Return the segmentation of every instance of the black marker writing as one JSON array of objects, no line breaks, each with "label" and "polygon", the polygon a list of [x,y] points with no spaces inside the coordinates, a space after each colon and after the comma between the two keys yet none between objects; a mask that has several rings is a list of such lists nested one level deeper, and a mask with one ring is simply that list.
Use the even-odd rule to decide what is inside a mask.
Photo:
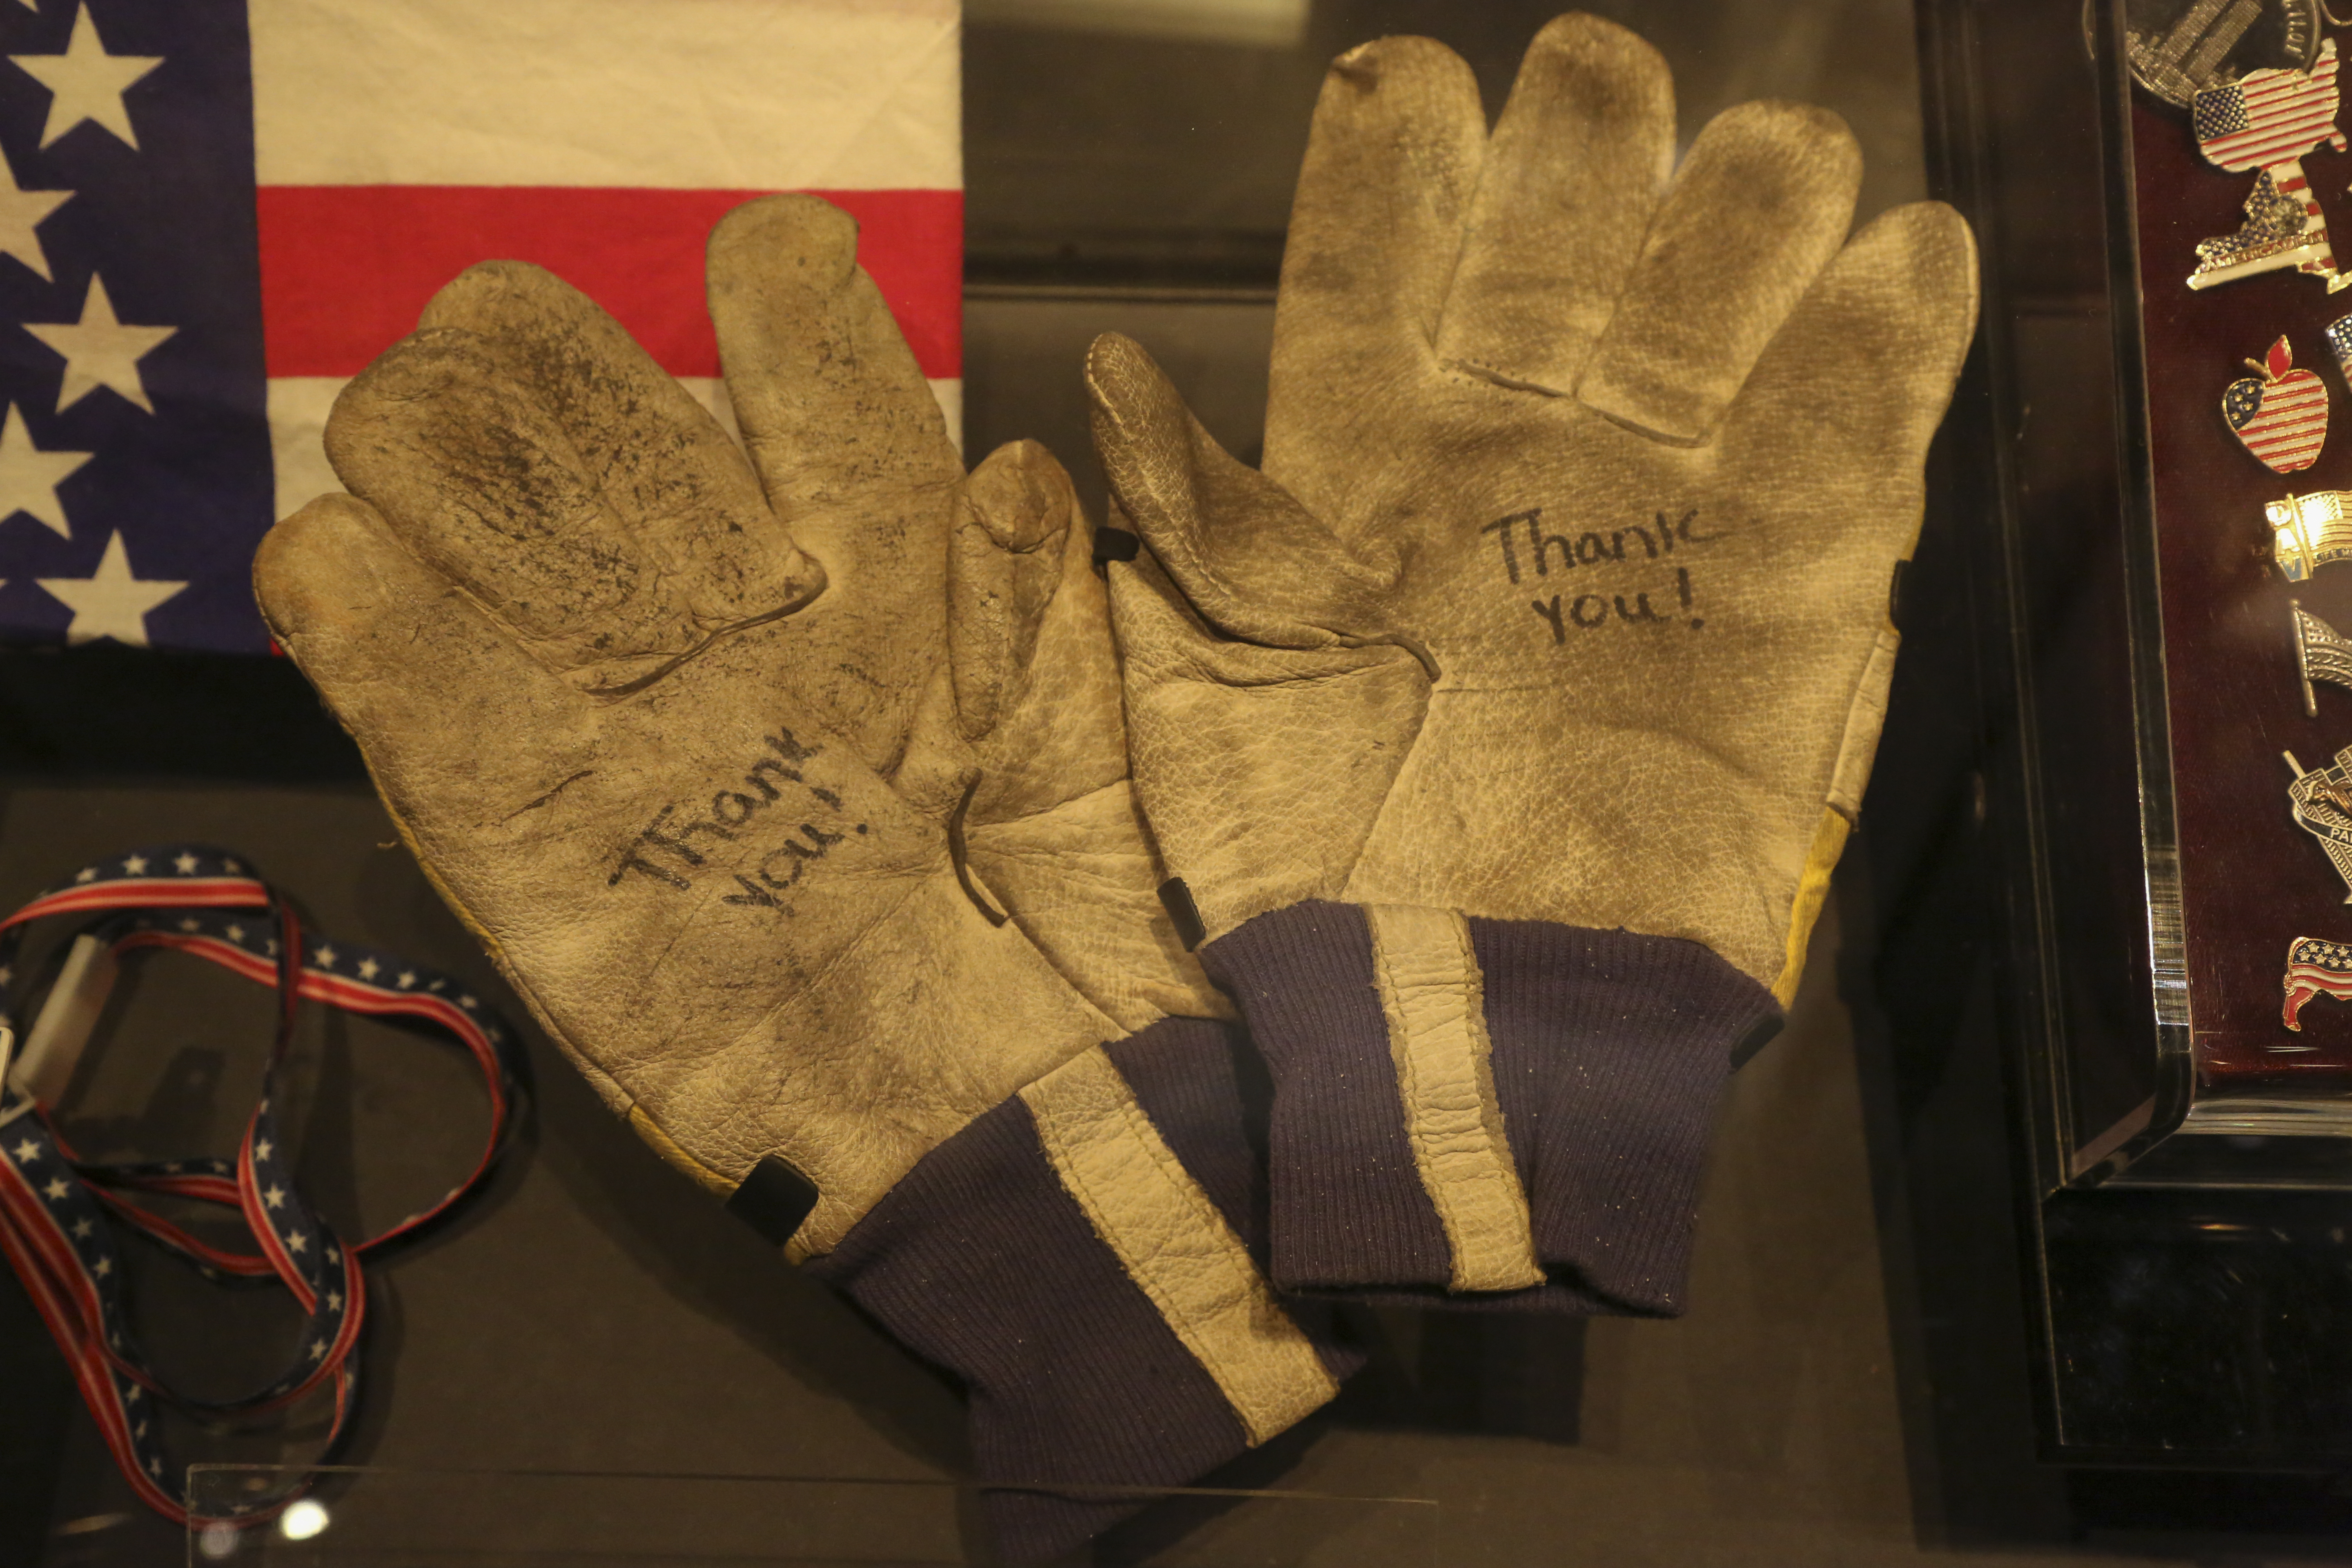
[{"label": "black marker writing", "polygon": [[774,908],[780,905],[772,891],[786,890],[797,881],[809,862],[822,858],[834,845],[843,842],[845,835],[824,832],[812,824],[803,823],[796,831],[806,839],[805,844],[790,837],[767,854],[755,868],[758,883],[739,872],[733,878],[743,891],[723,897],[725,903]]},{"label": "black marker writing", "polygon": [[[1628,625],[1665,623],[1666,619],[1653,604],[1650,591],[1639,591],[1629,596],[1623,594],[1584,594],[1570,599],[1561,594],[1530,602],[1530,607],[1549,626],[1555,647],[1567,643],[1569,628],[1591,631],[1612,623]],[[1680,608],[1686,613],[1693,607],[1693,590],[1689,570],[1676,567],[1675,589]],[[1701,617],[1690,616],[1687,626],[1694,631],[1705,626]]]},{"label": "black marker writing", "polygon": [[[614,887],[631,871],[680,890],[692,887],[692,873],[709,864],[698,839],[732,844],[751,822],[783,796],[782,785],[805,784],[798,765],[817,755],[821,748],[802,745],[787,729],[761,738],[770,754],[758,757],[743,773],[740,787],[723,788],[711,795],[706,815],[679,822],[677,803],[666,803],[626,847],[607,884]],[[762,887],[736,873],[745,894],[727,896],[728,902],[776,904],[768,889],[782,889],[797,880],[803,862],[821,857],[844,837],[801,824],[806,845],[789,839],[756,867]],[[840,809],[840,796],[822,786],[805,786],[810,795],[832,809]]]},{"label": "black marker writing", "polygon": [[1520,542],[1515,537],[1523,524],[1528,563],[1538,578],[1550,575],[1555,563],[1563,571],[1629,559],[1629,541],[1641,548],[1640,559],[1654,559],[1673,553],[1677,544],[1707,543],[1718,535],[1692,531],[1699,509],[1692,508],[1672,521],[1665,511],[1655,512],[1653,525],[1633,524],[1604,533],[1589,531],[1573,537],[1543,531],[1541,507],[1507,515],[1481,527],[1480,533],[1495,535],[1508,582],[1517,585],[1524,576]]}]

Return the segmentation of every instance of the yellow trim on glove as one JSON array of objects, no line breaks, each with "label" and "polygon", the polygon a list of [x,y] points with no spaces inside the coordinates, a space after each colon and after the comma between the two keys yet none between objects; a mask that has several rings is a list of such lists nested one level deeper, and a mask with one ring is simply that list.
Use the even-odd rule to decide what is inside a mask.
[{"label": "yellow trim on glove", "polygon": [[632,1105],[626,1114],[626,1124],[667,1163],[697,1182],[723,1201],[732,1195],[738,1184],[729,1180],[691,1155],[666,1132],[639,1106]]}]

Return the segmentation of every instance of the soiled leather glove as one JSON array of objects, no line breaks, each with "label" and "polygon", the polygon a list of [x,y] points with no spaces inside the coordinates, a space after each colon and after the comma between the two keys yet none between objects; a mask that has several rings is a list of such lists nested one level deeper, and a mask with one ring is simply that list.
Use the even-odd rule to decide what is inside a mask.
[{"label": "soiled leather glove", "polygon": [[1118,500],[1150,552],[1112,580],[1137,785],[1160,848],[1276,1082],[1272,1161],[1275,1280],[1286,1289],[1514,1292],[1567,1307],[1675,1311],[1706,1140],[1734,1047],[1778,1021],[1868,773],[1896,646],[1889,589],[1921,518],[1923,460],[1972,333],[1975,262],[1964,221],[1940,204],[1897,208],[1847,238],[1861,162],[1836,116],[1795,103],[1748,103],[1718,116],[1675,169],[1671,81],[1657,53],[1615,25],[1571,14],[1538,36],[1490,139],[1470,69],[1435,42],[1386,38],[1339,58],[1318,100],[1281,276],[1263,473],[1221,451],[1134,343],[1102,339],[1089,363],[1097,443]]},{"label": "soiled leather glove", "polygon": [[[470,269],[337,403],[328,451],[351,494],[323,497],[271,532],[256,564],[258,597],[278,637],[359,741],[388,808],[444,896],[484,941],[559,1047],[650,1143],[971,1388],[975,1458],[983,1481],[1177,1484],[1284,1427],[1328,1398],[1347,1362],[1283,1312],[1252,1261],[1258,1173],[1241,1127],[1223,1006],[1157,911],[1156,874],[1128,792],[1106,609],[1066,474],[1034,444],[1002,449],[967,480],[918,367],[855,256],[855,225],[812,197],[774,197],[738,209],[711,237],[709,287],[731,400],[751,458],[599,308],[546,272],[509,262]],[[1011,1492],[993,1510],[1015,1555],[1055,1552],[1118,1510]]]}]

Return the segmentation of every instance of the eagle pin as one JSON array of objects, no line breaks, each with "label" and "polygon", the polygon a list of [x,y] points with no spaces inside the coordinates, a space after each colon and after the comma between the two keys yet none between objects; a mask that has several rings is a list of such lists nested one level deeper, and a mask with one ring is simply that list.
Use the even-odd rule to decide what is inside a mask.
[{"label": "eagle pin", "polygon": [[2271,346],[2263,363],[2244,362],[2260,375],[2242,378],[2229,384],[2222,400],[2222,413],[2231,428],[2250,453],[2273,471],[2284,474],[2308,468],[2318,459],[2329,420],[2326,384],[2312,371],[2294,368],[2290,342],[2284,334]]}]

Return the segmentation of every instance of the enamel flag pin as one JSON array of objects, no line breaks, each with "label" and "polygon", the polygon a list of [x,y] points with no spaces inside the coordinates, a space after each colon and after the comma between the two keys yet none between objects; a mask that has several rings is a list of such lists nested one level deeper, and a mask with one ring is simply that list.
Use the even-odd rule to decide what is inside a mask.
[{"label": "enamel flag pin", "polygon": [[2313,682],[2319,680],[2352,689],[2352,641],[2338,635],[2325,621],[2302,609],[2298,601],[2291,601],[2291,617],[2305,710],[2310,718],[2317,715]]},{"label": "enamel flag pin", "polygon": [[2352,557],[2352,492],[2331,490],[2295,494],[2264,504],[2265,518],[2273,531],[2273,559],[2288,583],[2305,583],[2319,567]]},{"label": "enamel flag pin", "polygon": [[2305,772],[2291,752],[2282,754],[2296,776],[2288,787],[2293,820],[2315,837],[2347,887],[2346,903],[2352,903],[2352,746],[2339,752],[2333,765]]},{"label": "enamel flag pin", "polygon": [[2296,937],[2290,944],[2283,983],[2284,994],[2283,1020],[2287,1029],[2300,1032],[2299,1014],[2304,1005],[2321,994],[2343,1001],[2352,1001],[2352,945],[2307,937]]},{"label": "enamel flag pin", "polygon": [[2347,139],[2336,129],[2338,59],[2333,38],[2323,43],[2309,71],[2276,68],[2252,70],[2235,82],[2198,90],[2191,101],[2192,123],[2201,153],[2225,172],[2256,174],[2255,185],[2244,203],[2245,221],[2235,233],[2198,241],[2196,267],[2186,282],[2193,290],[2273,270],[2290,268],[2324,278],[2331,293],[2352,282],[2352,275],[2337,274],[2323,214],[2308,187],[2300,159],[2322,144],[2346,151]]},{"label": "enamel flag pin", "polygon": [[2318,458],[2326,435],[2329,414],[2326,386],[2311,370],[2294,368],[2290,339],[2283,335],[2270,347],[2263,362],[2244,361],[2258,374],[2231,382],[2221,402],[2226,422],[2249,452],[2274,472],[2286,473],[2309,468]]}]

